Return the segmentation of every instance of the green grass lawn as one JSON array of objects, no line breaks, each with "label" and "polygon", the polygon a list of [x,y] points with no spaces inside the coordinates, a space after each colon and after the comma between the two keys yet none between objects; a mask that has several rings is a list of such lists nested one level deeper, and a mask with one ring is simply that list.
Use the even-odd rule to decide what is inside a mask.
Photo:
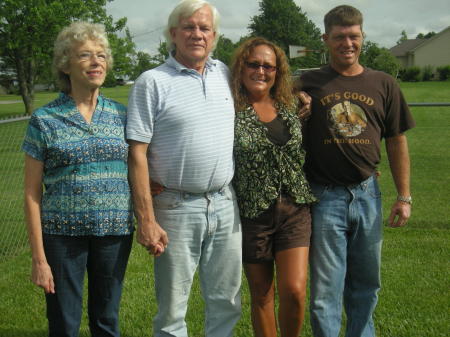
[{"label": "green grass lawn", "polygon": [[400,85],[403,91],[408,102],[445,102],[450,103],[450,81],[434,81],[432,82],[401,82]]},{"label": "green grass lawn", "polygon": [[[408,102],[420,103],[427,102],[450,102],[450,81],[444,82],[422,82],[418,83],[408,82],[402,82],[400,84]],[[25,113],[24,105],[21,96],[15,95],[0,95],[0,119],[21,115]],[[106,88],[102,89],[102,92],[105,96],[113,98],[121,103],[126,104],[128,100],[128,93],[131,86],[119,86],[114,88]],[[57,97],[57,93],[51,92],[38,92],[35,96],[35,101],[34,106],[36,108],[45,104]],[[1,104],[2,101],[19,101],[21,102],[10,104]]]},{"label": "green grass lawn", "polygon": [[[25,110],[23,102],[21,96],[13,95],[0,95],[0,119],[11,118],[11,117],[22,116],[25,114]],[[128,98],[128,92],[130,88],[129,86],[120,86],[113,88],[106,88],[102,89],[102,93],[106,96],[111,97],[120,102],[126,105]],[[51,92],[39,92],[35,94],[34,109],[44,105],[57,97],[59,93]],[[5,101],[17,102],[18,103],[6,104],[1,104]]]},{"label": "green grass lawn", "polygon": [[[450,321],[448,317],[450,298],[449,286],[450,274],[449,252],[450,244],[450,192],[450,152],[448,143],[450,138],[450,107],[431,108],[427,107],[413,107],[412,111],[418,126],[407,133],[412,163],[412,192],[414,200],[412,216],[407,227],[400,229],[385,228],[382,262],[382,286],[379,303],[375,313],[375,321],[378,337],[448,337],[450,333]],[[0,263],[0,337],[36,337],[45,336],[46,328],[44,293],[29,281],[30,255],[25,251]],[[125,282],[121,311],[121,327],[123,337],[151,337],[152,317],[156,314],[152,270],[152,259],[142,248],[135,244],[131,255]],[[408,102],[449,102],[450,82],[428,82],[424,83],[401,83]],[[199,337],[203,335],[203,302],[201,298],[198,279],[193,286],[187,318],[190,336]],[[396,196],[385,155],[383,150],[380,182],[383,195],[384,219],[388,216],[390,207]],[[7,191],[10,197],[21,198],[21,182],[14,182],[15,177],[22,174],[20,166],[16,163],[7,168],[0,167],[2,182],[12,182],[8,187],[0,188],[0,193]],[[248,290],[244,277],[242,292],[243,316],[236,328],[235,336],[244,337],[252,336],[250,320]],[[4,138],[8,131],[14,131],[18,140],[8,145],[16,150],[19,145],[26,122],[17,122],[0,126],[0,132]],[[118,87],[104,90],[105,95],[126,103],[129,87]],[[3,218],[0,224],[0,236],[4,236],[4,227],[22,228],[19,235],[25,234],[23,221],[6,224]],[[2,140],[0,147],[1,160],[7,156],[17,156],[18,162],[24,156],[20,153],[12,154]],[[12,209],[10,218],[21,217],[21,206],[5,206]],[[312,336],[309,324],[309,314],[307,314],[302,336]],[[89,337],[85,312],[80,337]],[[42,100],[50,100],[52,95],[44,94]],[[0,199],[3,206],[7,199]]]}]

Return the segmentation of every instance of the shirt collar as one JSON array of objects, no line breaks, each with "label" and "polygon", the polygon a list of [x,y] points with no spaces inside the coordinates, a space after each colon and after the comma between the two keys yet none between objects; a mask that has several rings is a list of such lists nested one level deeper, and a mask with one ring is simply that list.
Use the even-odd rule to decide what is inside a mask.
[{"label": "shirt collar", "polygon": [[[75,104],[75,102],[71,96],[63,92],[60,92],[58,98],[68,102],[70,101],[74,106]],[[97,97],[97,104],[103,104],[104,97],[103,96],[100,92]]]},{"label": "shirt collar", "polygon": [[[75,101],[74,100],[71,96],[63,92],[60,92],[58,98],[59,99],[65,104],[71,108],[69,109],[73,112],[78,112]],[[102,111],[104,103],[105,103],[103,95],[99,93],[97,97],[97,104],[95,110],[99,110]]]},{"label": "shirt collar", "polygon": [[[179,72],[186,71],[196,71],[192,69],[185,66],[178,62],[172,54],[173,53],[169,53],[169,56],[167,60],[166,58],[166,64]],[[209,56],[204,67],[208,69],[208,71],[212,71],[217,64],[217,60],[213,59]]]}]

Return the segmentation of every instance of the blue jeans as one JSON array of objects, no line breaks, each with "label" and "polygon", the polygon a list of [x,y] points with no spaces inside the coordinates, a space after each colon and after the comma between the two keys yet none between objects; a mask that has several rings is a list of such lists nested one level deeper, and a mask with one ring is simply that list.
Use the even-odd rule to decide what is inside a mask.
[{"label": "blue jeans", "polygon": [[382,221],[381,196],[376,178],[371,177],[359,184],[348,186],[328,186],[311,183],[312,190],[320,202],[312,207],[312,235],[310,252],[311,294],[310,308],[312,329],[315,337],[337,337],[341,328],[342,306],[343,301],[347,318],[346,337],[375,337],[375,332],[372,315],[377,303],[377,294],[380,288],[380,268],[382,237]]},{"label": "blue jeans", "polygon": [[47,315],[49,326],[49,337],[78,337],[81,319],[84,276],[87,269],[88,275],[88,306],[89,326],[92,337],[120,337],[119,326],[119,307],[124,276],[132,244],[132,235],[99,237],[91,236],[76,236],[44,235],[44,246],[46,257],[51,268],[55,283],[55,294],[46,294],[47,310]]},{"label": "blue jeans", "polygon": [[155,259],[154,269],[156,296],[158,307],[158,312],[154,320],[154,337],[167,336],[188,337],[185,319],[189,295],[195,272],[198,266],[201,288],[205,303],[205,334],[209,337],[223,337],[232,336],[233,329],[240,317],[241,309],[240,290],[242,267],[241,268],[242,243],[240,218],[234,192],[230,186],[217,192],[194,194],[167,189],[154,198],[154,208],[158,222],[168,234],[169,244],[164,253]]}]

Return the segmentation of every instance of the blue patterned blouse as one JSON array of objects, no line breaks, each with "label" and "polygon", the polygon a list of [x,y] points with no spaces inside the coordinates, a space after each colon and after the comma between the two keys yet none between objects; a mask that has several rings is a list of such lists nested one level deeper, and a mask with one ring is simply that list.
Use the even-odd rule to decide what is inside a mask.
[{"label": "blue patterned blouse", "polygon": [[133,230],[133,221],[130,191],[127,177],[128,173],[127,168],[128,146],[125,140],[126,107],[100,95],[90,124],[88,124],[79,112],[71,96],[61,93],[57,99],[35,111],[30,120],[22,148],[30,156],[44,163],[44,191],[41,204],[41,219],[43,232],[47,234],[78,236],[93,235],[97,236],[130,234]]}]

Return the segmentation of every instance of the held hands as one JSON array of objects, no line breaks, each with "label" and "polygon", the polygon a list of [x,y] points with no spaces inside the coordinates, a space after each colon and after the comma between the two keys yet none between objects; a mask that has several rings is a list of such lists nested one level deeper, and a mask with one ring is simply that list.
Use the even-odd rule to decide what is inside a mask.
[{"label": "held hands", "polygon": [[411,214],[411,205],[408,203],[401,201],[396,201],[393,205],[391,209],[391,212],[388,221],[388,225],[391,227],[400,227],[405,226]]},{"label": "held hands", "polygon": [[146,248],[149,253],[155,255],[155,257],[160,256],[164,251],[168,244],[168,237],[166,232],[161,228],[159,224],[155,222],[154,224],[142,224],[138,225],[137,232],[137,242]]},{"label": "held hands", "polygon": [[[155,257],[160,256],[164,251],[167,246],[167,242],[165,245],[162,241],[158,241],[154,247],[153,251],[147,247],[146,247],[149,252],[150,253],[155,255]],[[151,181],[150,185],[152,197],[158,195],[164,191],[164,187],[160,184],[156,182],[152,181]],[[167,241],[168,241],[167,236],[167,234],[161,229],[164,233]]]},{"label": "held hands", "polygon": [[31,281],[36,285],[44,289],[45,293],[50,294],[55,294],[55,288],[54,281],[51,269],[47,262],[32,262],[32,270]]}]

